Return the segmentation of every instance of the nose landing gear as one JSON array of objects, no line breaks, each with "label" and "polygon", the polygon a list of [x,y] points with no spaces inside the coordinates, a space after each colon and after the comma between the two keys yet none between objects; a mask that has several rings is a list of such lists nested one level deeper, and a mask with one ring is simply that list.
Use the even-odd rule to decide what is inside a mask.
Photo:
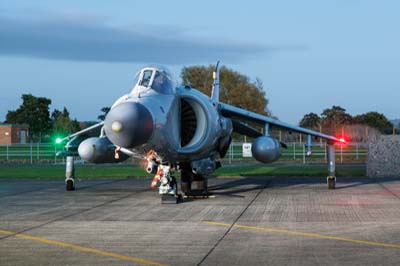
[{"label": "nose landing gear", "polygon": [[176,178],[170,174],[172,173],[171,165],[164,165],[160,164],[158,167],[157,173],[153,179],[151,186],[153,188],[155,187],[158,182],[160,182],[159,190],[159,194],[161,197],[161,203],[164,204],[178,203],[182,200],[182,196],[176,192],[178,191],[178,190]]}]

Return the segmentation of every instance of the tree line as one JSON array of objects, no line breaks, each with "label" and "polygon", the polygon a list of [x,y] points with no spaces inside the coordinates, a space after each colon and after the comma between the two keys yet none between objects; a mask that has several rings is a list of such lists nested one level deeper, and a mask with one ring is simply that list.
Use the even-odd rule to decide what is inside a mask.
[{"label": "tree line", "polygon": [[18,109],[7,112],[5,123],[16,124],[28,124],[29,126],[31,141],[37,142],[46,141],[51,141],[52,136],[62,136],[80,130],[81,126],[77,119],[70,119],[70,113],[65,106],[62,111],[55,109],[50,115],[49,107],[52,102],[51,99],[43,97],[37,97],[30,94],[22,94],[22,103]]},{"label": "tree line", "polygon": [[[364,127],[364,131],[368,132],[368,127],[376,130],[383,134],[387,134],[398,133],[399,130],[395,128],[394,124],[388,120],[384,114],[374,111],[369,112],[353,116],[346,112],[346,109],[339,106],[333,106],[330,108],[324,109],[320,115],[312,112],[304,115],[299,124],[302,127],[324,132],[325,133],[334,135],[340,133],[345,129],[354,131],[355,128],[360,126]],[[352,132],[352,134],[348,134],[350,138],[360,141],[360,134]]]},{"label": "tree line", "polygon": [[[65,106],[62,110],[55,109],[50,114],[51,99],[43,97],[37,97],[30,94],[22,94],[22,104],[15,110],[8,111],[6,118],[5,123],[18,124],[28,124],[30,128],[31,141],[44,142],[49,141],[56,136],[64,136],[77,131],[96,122],[78,122],[77,119],[72,119],[68,110]],[[272,117],[272,115],[268,107],[269,102],[265,92],[263,82],[257,77],[254,82],[247,76],[236,71],[223,66],[220,73],[220,100],[226,103]],[[345,109],[339,106],[333,106],[322,111],[320,115],[313,113],[306,114],[301,120],[299,125],[303,127],[334,135],[345,127],[356,125],[361,125],[368,127],[375,128],[382,133],[389,134],[393,132],[393,125],[383,114],[376,112],[368,112],[364,114],[353,116],[347,113]],[[212,73],[215,67],[211,65],[209,66],[198,66],[184,67],[181,73],[181,77],[183,85],[195,88],[207,95],[211,95]],[[103,107],[98,117],[99,120],[104,120],[106,115],[111,107]]]},{"label": "tree line", "polygon": [[[380,133],[387,134],[393,133],[394,126],[383,114],[376,112],[369,112],[354,116],[347,113],[345,108],[335,105],[330,108],[325,109],[320,115],[313,113],[306,114],[299,123],[300,126],[333,135],[339,135],[346,131],[348,132],[348,140],[360,141],[364,141],[366,136],[360,133],[362,131],[368,133],[368,128],[379,131]],[[220,101],[269,116],[274,118],[268,107],[268,102],[262,81],[258,78],[253,82],[246,76],[226,67],[222,67],[220,75]],[[212,73],[215,67],[211,65],[209,66],[195,66],[183,68],[181,75],[183,84],[193,87],[210,96],[211,91],[210,86],[212,83]],[[353,135],[355,139],[350,139]],[[398,133],[397,129],[394,133]]]}]

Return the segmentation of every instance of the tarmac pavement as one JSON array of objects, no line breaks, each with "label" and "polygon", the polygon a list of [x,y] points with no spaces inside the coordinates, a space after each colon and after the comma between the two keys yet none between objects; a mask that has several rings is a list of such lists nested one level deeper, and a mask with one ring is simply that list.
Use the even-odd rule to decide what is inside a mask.
[{"label": "tarmac pavement", "polygon": [[95,180],[76,182],[77,191],[67,192],[62,181],[0,181],[0,265],[203,265],[400,265],[400,179],[338,178],[337,189],[328,191],[325,178],[305,177],[258,177],[211,178],[209,182],[210,190],[215,197],[208,199],[187,200],[179,204],[161,204],[157,191],[149,190],[151,179]]}]

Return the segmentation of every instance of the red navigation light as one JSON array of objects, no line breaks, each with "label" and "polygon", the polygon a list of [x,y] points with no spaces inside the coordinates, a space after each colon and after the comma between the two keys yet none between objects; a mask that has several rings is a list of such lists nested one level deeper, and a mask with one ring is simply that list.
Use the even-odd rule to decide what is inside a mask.
[{"label": "red navigation light", "polygon": [[336,139],[336,143],[340,144],[342,145],[347,143],[347,138],[348,140],[347,136],[345,136],[341,134],[342,135],[337,135],[335,136],[337,140]]}]

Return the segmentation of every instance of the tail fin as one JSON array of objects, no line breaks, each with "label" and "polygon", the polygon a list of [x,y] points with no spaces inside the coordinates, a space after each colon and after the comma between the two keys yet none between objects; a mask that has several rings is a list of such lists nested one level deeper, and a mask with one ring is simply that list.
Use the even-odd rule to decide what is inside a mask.
[{"label": "tail fin", "polygon": [[213,73],[213,84],[212,89],[211,98],[213,102],[219,102],[219,82],[219,60],[216,65],[215,70]]}]

